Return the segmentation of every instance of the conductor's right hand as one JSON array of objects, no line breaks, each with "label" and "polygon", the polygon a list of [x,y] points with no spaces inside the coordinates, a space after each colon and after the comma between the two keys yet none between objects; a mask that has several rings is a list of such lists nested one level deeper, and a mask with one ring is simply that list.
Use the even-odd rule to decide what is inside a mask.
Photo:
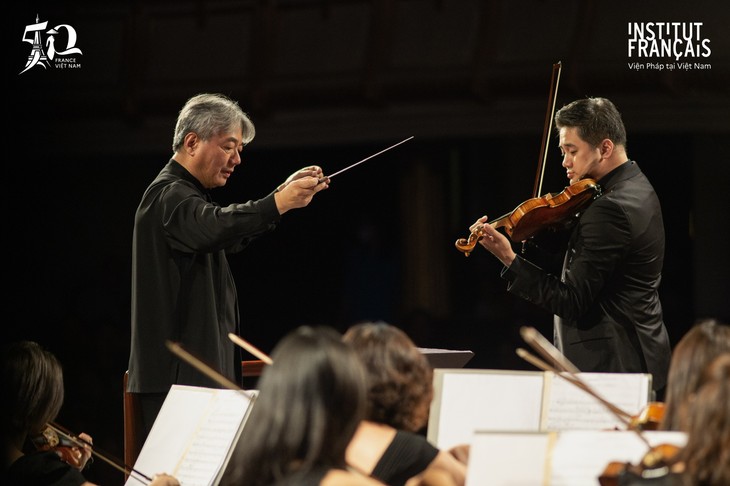
[{"label": "conductor's right hand", "polygon": [[329,180],[325,178],[322,181],[322,169],[317,166],[310,166],[302,169],[291,175],[277,190],[274,196],[279,213],[283,214],[292,209],[304,207],[310,203],[316,193],[329,187]]}]

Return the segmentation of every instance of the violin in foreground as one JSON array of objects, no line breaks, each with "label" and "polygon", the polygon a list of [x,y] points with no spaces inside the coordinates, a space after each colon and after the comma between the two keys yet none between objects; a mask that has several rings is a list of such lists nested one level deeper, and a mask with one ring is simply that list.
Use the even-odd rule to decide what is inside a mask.
[{"label": "violin in foreground", "polygon": [[[647,479],[656,479],[664,477],[668,475],[672,472],[672,466],[678,462],[678,453],[682,450],[678,446],[670,444],[661,444],[654,447],[651,447],[638,464],[618,462],[610,462],[598,478],[600,486],[617,486],[620,484],[626,484],[626,478]],[[629,484],[633,484],[636,482],[629,479]]]},{"label": "violin in foreground", "polygon": [[92,445],[81,439],[73,440],[68,436],[57,432],[58,428],[48,424],[37,436],[30,438],[37,451],[54,451],[62,460],[76,469],[81,470],[93,462],[93,457],[89,457],[85,461],[82,449],[84,444]]},{"label": "violin in foreground", "polygon": [[[151,484],[154,479],[129,466],[107,454],[93,449],[93,445],[88,441],[74,434],[57,424],[51,422],[36,436],[30,439],[38,451],[55,451],[63,461],[80,471],[93,462],[93,456],[97,457],[119,471],[132,476],[143,484]],[[91,456],[83,454],[82,449],[88,446],[90,450]]]}]

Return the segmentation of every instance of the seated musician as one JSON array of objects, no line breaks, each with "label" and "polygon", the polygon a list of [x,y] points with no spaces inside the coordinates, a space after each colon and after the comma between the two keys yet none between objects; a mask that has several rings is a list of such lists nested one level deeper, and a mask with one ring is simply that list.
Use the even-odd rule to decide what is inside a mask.
[{"label": "seated musician", "polygon": [[259,393],[222,479],[221,485],[274,486],[383,486],[383,484],[359,472],[346,463],[345,449],[365,412],[365,373],[360,362],[352,349],[342,343],[340,334],[333,329],[324,327],[314,328],[303,326],[291,332],[278,343],[271,356],[273,364],[265,368],[258,382]]},{"label": "seated musician", "polygon": [[687,433],[687,444],[662,461],[670,465],[669,473],[662,475],[652,474],[650,479],[641,474],[641,466],[625,471],[618,481],[619,486],[717,486],[730,484],[730,448],[727,441],[730,436],[730,386],[730,326],[715,319],[704,319],[697,322],[679,341],[672,354],[669,371],[664,412],[660,427],[664,430],[681,431]]},{"label": "seated musician", "polygon": [[664,430],[680,430],[679,421],[684,401],[697,391],[698,385],[702,371],[714,358],[721,354],[730,352],[730,326],[715,319],[704,319],[699,321],[682,337],[673,350],[669,369],[664,412],[660,427]]},{"label": "seated musician", "polygon": [[684,402],[677,417],[679,428],[687,434],[687,441],[684,447],[672,452],[671,456],[663,458],[663,462],[669,465],[668,471],[658,475],[655,470],[647,471],[641,467],[633,466],[622,473],[617,480],[618,486],[725,486],[730,484],[730,448],[727,441],[730,436],[730,369],[730,351],[717,356],[700,375],[696,391],[690,394]]},{"label": "seated musician", "polygon": [[[92,455],[92,449],[90,445],[48,448],[48,450],[33,450],[29,439],[37,437],[56,417],[62,406],[64,398],[64,386],[62,368],[57,358],[34,341],[18,341],[5,346],[0,359],[0,388],[3,392],[0,434],[3,450],[2,465],[0,469],[0,484],[46,486],[54,485],[73,486],[95,486],[83,476],[82,471]],[[179,482],[171,476],[162,474],[155,477],[149,486],[179,486]],[[91,445],[93,438],[87,434],[82,433],[77,437]]]},{"label": "seated musician", "polygon": [[452,484],[461,486],[465,483],[468,446],[461,446],[452,451],[442,451],[431,444],[419,432],[427,425],[430,406],[433,395],[433,371],[426,359],[407,335],[400,328],[381,322],[356,324],[346,331],[343,339],[355,349],[368,371],[368,407],[366,419],[361,424],[347,450],[347,462],[391,486],[403,486],[427,482],[428,477],[443,477]]}]

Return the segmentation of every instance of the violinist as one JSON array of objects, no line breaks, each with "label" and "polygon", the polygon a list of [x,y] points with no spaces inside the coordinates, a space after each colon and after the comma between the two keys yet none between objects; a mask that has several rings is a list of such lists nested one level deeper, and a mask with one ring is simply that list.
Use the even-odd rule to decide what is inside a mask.
[{"label": "violinist", "polygon": [[730,401],[730,352],[726,351],[711,361],[702,373],[698,390],[689,398],[681,427],[687,434],[687,443],[677,455],[677,465],[674,470],[682,479],[681,485],[706,486],[722,486],[730,484]]},{"label": "violinist", "polygon": [[683,411],[686,407],[686,401],[696,392],[699,387],[702,371],[713,359],[722,354],[730,352],[730,326],[716,319],[701,319],[680,339],[673,350],[669,370],[664,411],[660,427],[664,430],[682,430],[680,424]]},{"label": "violinist", "polygon": [[628,158],[626,149],[627,137],[620,113],[610,100],[603,98],[588,98],[575,101],[561,108],[555,115],[563,166],[571,185],[585,179],[594,179],[601,188],[601,195],[574,216],[560,274],[545,269],[531,260],[529,254],[517,255],[507,237],[487,222],[487,216],[478,219],[470,228],[472,232],[481,232],[479,243],[504,264],[501,275],[508,283],[507,290],[554,314],[554,345],[583,372],[636,372],[652,374],[654,388],[660,395],[665,385],[670,356],[670,347],[658,292],[664,256],[665,236],[660,203],[653,187],[636,162]]},{"label": "violinist", "polygon": [[730,352],[724,351],[714,357],[697,376],[697,387],[684,401],[678,418],[679,428],[687,434],[687,443],[681,448],[667,448],[660,461],[669,467],[659,470],[643,465],[629,465],[616,476],[616,483],[620,486],[725,486],[730,484],[730,449],[728,441],[730,432]]},{"label": "violinist", "polygon": [[[20,341],[4,346],[0,360],[0,388],[3,392],[0,434],[3,448],[2,465],[0,469],[0,484],[47,486],[53,485],[74,486],[82,485],[93,486],[84,476],[82,472],[92,456],[92,437],[83,433],[78,436],[84,445],[54,446],[45,442],[36,450],[30,446],[32,438],[37,445],[42,443],[36,439],[56,417],[62,406],[64,398],[64,386],[62,368],[56,357],[36,343],[29,341]],[[167,475],[159,475],[150,482],[150,486],[179,486],[176,479]]]}]

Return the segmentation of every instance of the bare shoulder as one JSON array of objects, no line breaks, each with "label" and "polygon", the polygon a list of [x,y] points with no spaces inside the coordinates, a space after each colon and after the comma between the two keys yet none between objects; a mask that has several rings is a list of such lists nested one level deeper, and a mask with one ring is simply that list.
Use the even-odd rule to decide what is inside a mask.
[{"label": "bare shoulder", "polygon": [[320,483],[320,486],[384,486],[384,484],[372,478],[343,470],[331,469]]}]

